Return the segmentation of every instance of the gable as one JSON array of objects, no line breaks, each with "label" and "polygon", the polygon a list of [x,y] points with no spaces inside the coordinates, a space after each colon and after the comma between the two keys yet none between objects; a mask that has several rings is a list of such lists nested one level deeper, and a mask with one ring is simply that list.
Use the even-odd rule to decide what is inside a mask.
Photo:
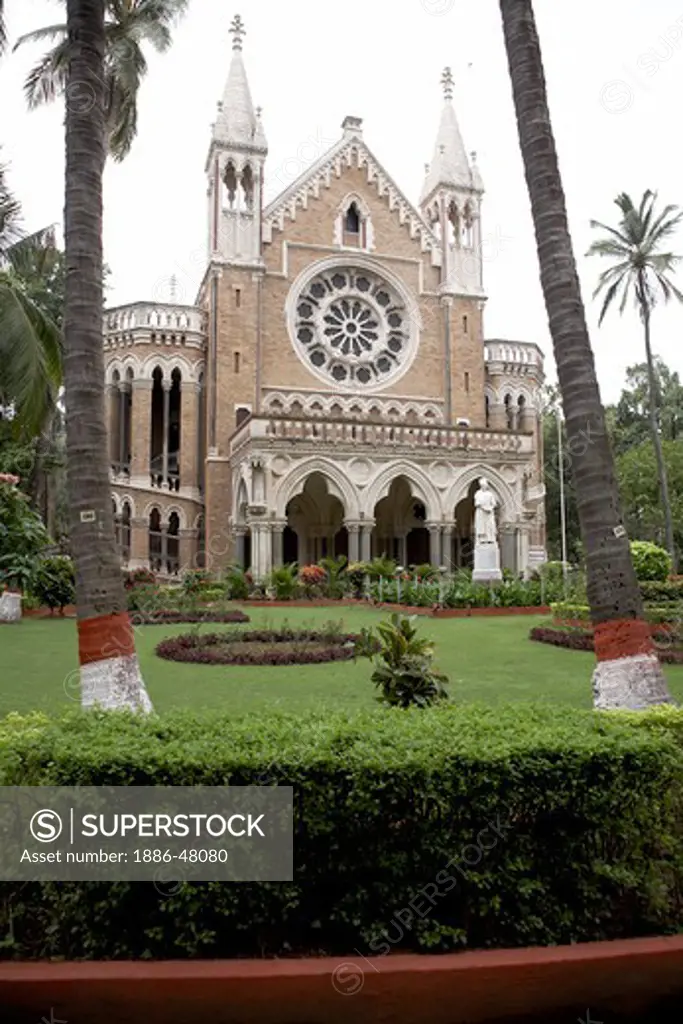
[{"label": "gable", "polygon": [[[304,215],[303,220],[319,219],[324,206],[328,212],[348,195],[354,195],[371,208],[381,206],[404,236],[412,239],[423,253],[431,253],[433,264],[440,264],[440,243],[421,215],[405,196],[376,159],[362,140],[357,138],[344,138],[266,208],[263,215],[263,239],[265,243],[275,242],[279,233],[289,238],[292,233],[287,229]],[[333,229],[328,229],[324,239],[310,238],[305,240],[328,245],[333,244]],[[305,213],[310,210],[313,217],[305,218]]]}]

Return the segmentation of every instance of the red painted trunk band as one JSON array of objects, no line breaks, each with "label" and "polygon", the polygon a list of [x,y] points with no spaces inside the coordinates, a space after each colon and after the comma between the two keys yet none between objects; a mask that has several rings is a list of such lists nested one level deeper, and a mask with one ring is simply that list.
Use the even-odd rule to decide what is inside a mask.
[{"label": "red painted trunk band", "polygon": [[594,626],[594,644],[597,661],[609,661],[643,654],[650,655],[655,653],[650,634],[650,629],[647,623],[641,620],[631,619],[606,621]]},{"label": "red painted trunk band", "polygon": [[128,611],[78,621],[79,659],[81,665],[132,655],[135,651],[133,632]]}]

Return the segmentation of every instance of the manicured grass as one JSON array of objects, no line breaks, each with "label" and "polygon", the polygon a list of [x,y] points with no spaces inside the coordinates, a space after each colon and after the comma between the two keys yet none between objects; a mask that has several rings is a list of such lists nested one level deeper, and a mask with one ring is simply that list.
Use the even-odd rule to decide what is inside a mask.
[{"label": "manicured grass", "polygon": [[[421,629],[436,642],[439,667],[450,676],[450,697],[457,702],[543,701],[590,708],[593,654],[556,649],[527,640],[530,628],[546,620],[539,616],[512,616],[490,618],[420,619]],[[312,707],[357,707],[373,705],[375,691],[369,679],[371,670],[367,661],[287,666],[216,666],[173,663],[157,658],[153,650],[162,638],[189,631],[191,626],[165,626],[142,627],[135,632],[143,673],[156,709],[162,712],[173,707],[215,707],[234,712],[279,707],[294,710]],[[0,716],[13,711],[25,712],[34,709],[56,711],[78,700],[76,622],[58,619],[27,619],[15,626],[0,626]],[[385,613],[361,608],[303,608],[245,609],[251,617],[250,628],[276,627],[286,620],[293,625],[319,627],[330,620],[343,621],[343,629],[353,632],[385,617]],[[683,701],[683,666],[665,666],[665,672],[674,698]],[[212,625],[201,628],[215,633],[223,627]]]}]

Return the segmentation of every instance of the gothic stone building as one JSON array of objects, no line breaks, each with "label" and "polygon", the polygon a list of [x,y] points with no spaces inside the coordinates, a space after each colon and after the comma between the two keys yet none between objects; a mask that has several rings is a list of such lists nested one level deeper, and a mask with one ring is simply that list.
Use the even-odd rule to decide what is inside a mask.
[{"label": "gothic stone building", "polygon": [[109,407],[113,501],[123,558],[130,567],[151,566],[170,575],[189,565],[240,562],[261,576],[282,562],[306,563],[344,552],[352,561],[386,553],[405,566],[427,562],[450,567],[472,564],[473,491],[485,475],[496,495],[502,565],[523,572],[545,559],[543,459],[537,396],[543,380],[543,355],[534,343],[483,338],[482,180],[473,154],[468,160],[452,103],[452,77],[447,69],[442,80],[445,102],[419,205],[414,206],[369,149],[359,117],[345,117],[340,139],[268,205],[262,197],[268,150],[259,110],[253,108],[242,55],[243,27],[234,19],[232,64],[211,136],[207,162],[207,264],[195,306],[141,302],[106,311],[104,344]]}]

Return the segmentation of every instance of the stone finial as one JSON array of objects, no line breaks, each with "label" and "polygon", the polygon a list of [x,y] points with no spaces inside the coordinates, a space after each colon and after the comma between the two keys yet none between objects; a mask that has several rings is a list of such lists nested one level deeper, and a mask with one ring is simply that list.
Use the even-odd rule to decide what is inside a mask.
[{"label": "stone finial", "polygon": [[229,31],[233,38],[232,50],[242,50],[242,40],[246,32],[243,22],[240,15],[236,14],[233,19]]},{"label": "stone finial", "polygon": [[453,98],[454,85],[454,81],[451,69],[450,67],[446,67],[442,75],[441,80],[445,100],[449,101]]}]

